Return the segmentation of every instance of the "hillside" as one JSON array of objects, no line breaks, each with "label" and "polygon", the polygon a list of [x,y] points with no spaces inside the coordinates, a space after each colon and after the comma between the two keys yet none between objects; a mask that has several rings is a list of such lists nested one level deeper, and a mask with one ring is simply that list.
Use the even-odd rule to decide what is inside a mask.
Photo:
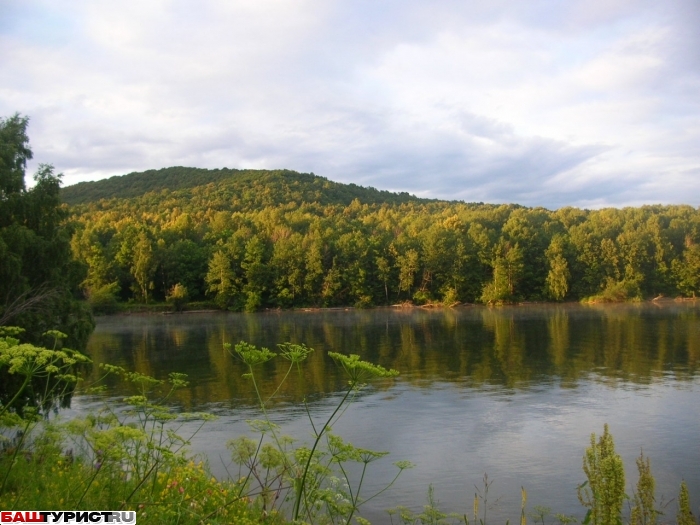
[{"label": "hillside", "polygon": [[615,301],[700,294],[700,210],[687,206],[650,206],[592,211],[564,208],[555,211],[519,206],[432,200],[329,181],[322,177],[285,170],[213,170],[173,167],[67,187],[61,194],[70,207],[73,236],[70,249],[88,272],[82,286],[93,307],[106,309],[116,301],[161,301],[176,294],[196,301],[213,300],[223,309],[244,310],[325,306],[369,306],[411,301],[418,303],[482,302],[490,304],[550,300]]},{"label": "hillside", "polygon": [[105,200],[138,198],[146,195],[178,192],[182,195],[190,195],[195,188],[206,187],[206,193],[221,195],[244,201],[249,205],[262,207],[276,204],[296,202],[349,205],[355,198],[366,204],[397,203],[426,201],[405,193],[395,193],[362,187],[354,184],[345,184],[334,182],[319,176],[287,170],[267,170],[207,169],[184,167],[170,167],[133,173],[92,182],[84,182],[63,188],[60,193],[63,201],[71,205],[84,204]]}]

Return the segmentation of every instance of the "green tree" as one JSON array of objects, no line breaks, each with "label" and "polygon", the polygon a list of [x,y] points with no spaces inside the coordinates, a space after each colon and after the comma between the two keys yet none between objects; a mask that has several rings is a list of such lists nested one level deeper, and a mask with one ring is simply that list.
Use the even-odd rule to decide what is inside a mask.
[{"label": "green tree", "polygon": [[510,244],[518,247],[522,261],[522,266],[518,280],[518,292],[521,297],[536,298],[542,293],[547,275],[547,267],[545,259],[545,251],[550,243],[551,234],[561,229],[561,225],[553,221],[550,212],[541,208],[519,208],[512,211],[502,230],[502,238]]},{"label": "green tree", "polygon": [[303,295],[304,281],[304,261],[303,238],[298,232],[291,234],[287,231],[283,234],[279,234],[273,245],[273,252],[270,262],[270,269],[273,276],[275,301],[279,307],[290,307]]},{"label": "green tree", "polygon": [[689,241],[689,245],[685,250],[681,259],[674,260],[672,264],[672,269],[677,279],[678,287],[685,295],[694,296],[700,291],[700,244],[690,243]]},{"label": "green tree", "polygon": [[565,240],[560,236],[555,236],[545,253],[549,270],[547,275],[545,287],[545,294],[549,297],[557,301],[561,301],[567,294],[569,290],[569,282],[571,277],[568,262],[565,256]]},{"label": "green tree", "polygon": [[[32,158],[27,132],[28,118],[16,115],[6,119],[0,119],[0,326],[13,325],[23,328],[20,338],[30,343],[39,344],[44,342],[43,334],[50,330],[58,330],[67,335],[66,346],[84,351],[89,336],[95,325],[87,305],[79,301],[79,285],[85,278],[85,267],[73,260],[70,247],[70,229],[66,224],[67,212],[62,208],[59,194],[61,178],[50,165],[41,165],[34,176],[35,184],[30,190],[25,187],[25,171],[27,161]],[[9,374],[6,369],[0,372],[0,406],[7,406],[9,393],[22,384],[17,375]],[[27,394],[22,397],[22,403],[37,404],[37,397]]]},{"label": "green tree", "polygon": [[[222,250],[228,258],[235,290],[227,307],[238,309],[268,306],[288,307],[329,304],[362,306],[412,298],[417,302],[438,300],[499,303],[523,300],[564,300],[623,301],[664,294],[694,295],[700,288],[700,224],[700,211],[690,206],[656,206],[588,211],[565,207],[553,213],[542,208],[424,200],[359,187],[337,184],[315,176],[284,171],[248,170],[205,170],[175,167],[81,185],[64,191],[76,205],[71,211],[79,224],[76,257],[90,267],[86,283],[107,285],[118,280],[121,300],[139,296],[139,286],[131,272],[134,251],[142,230],[155,240],[154,255],[158,266],[151,295],[161,298],[178,281],[187,287],[192,297],[202,297],[209,285],[205,279],[211,254]],[[6,254],[8,236],[0,252],[6,263],[0,270],[0,278],[10,281],[17,261]],[[248,244],[254,236],[263,244],[262,267]],[[32,243],[17,231],[14,244]],[[3,206],[0,214],[9,217],[17,207]]]},{"label": "green tree", "polygon": [[306,252],[305,262],[304,291],[311,304],[318,304],[318,300],[321,295],[322,284],[324,277],[324,257],[322,241],[315,232],[313,234],[307,235],[304,241]]},{"label": "green tree", "polygon": [[204,278],[207,272],[208,255],[206,247],[201,244],[189,239],[179,239],[164,247],[157,272],[165,290],[171,289],[175,284],[179,283],[186,287],[190,297],[195,300],[204,296]]},{"label": "green tree", "polygon": [[493,264],[493,279],[485,285],[481,299],[485,304],[501,304],[516,301],[516,290],[522,275],[523,269],[523,257],[518,245],[511,246],[507,243],[501,242],[496,249],[496,253]]},{"label": "green tree", "polygon": [[340,289],[344,290],[347,298],[338,297],[340,304],[349,302],[359,307],[368,307],[373,303],[371,280],[372,252],[368,236],[357,230],[340,236],[336,243],[337,255],[335,263],[337,267],[343,268]]},{"label": "green tree", "polygon": [[222,251],[216,251],[213,255],[210,261],[206,280],[208,286],[207,291],[214,294],[216,303],[222,308],[226,308],[230,305],[236,290],[234,284],[235,277],[228,256]]},{"label": "green tree", "polygon": [[83,349],[94,326],[89,310],[78,300],[79,284],[85,277],[85,268],[72,259],[70,244],[70,230],[66,223],[67,213],[61,206],[60,195],[61,174],[55,174],[52,166],[42,164],[34,176],[35,186],[28,190],[24,184],[26,164],[32,155],[27,134],[28,118],[16,115],[6,119],[0,119],[0,325],[11,323],[26,329],[22,337],[29,341],[39,343],[44,332],[51,329],[57,329],[69,335],[66,344],[74,348]]},{"label": "green tree", "polygon": [[388,284],[388,280],[390,276],[391,267],[388,261],[385,257],[376,257],[375,262],[377,269],[377,273],[380,280],[383,284],[384,288],[386,304],[389,304]]},{"label": "green tree", "polygon": [[16,114],[12,117],[0,119],[0,202],[4,202],[26,191],[25,182],[25,173],[27,161],[32,159],[33,155],[29,145],[29,139],[27,134],[28,118]]},{"label": "green tree", "polygon": [[148,292],[154,288],[153,279],[156,268],[154,257],[153,245],[146,232],[142,231],[139,235],[134,249],[131,270],[131,272],[138,286],[138,290],[145,303],[148,303],[149,296]]},{"label": "green tree", "polygon": [[245,283],[243,290],[245,297],[245,310],[250,312],[255,311],[260,308],[263,302],[263,295],[267,291],[269,274],[266,262],[266,247],[264,242],[259,235],[253,235],[249,241],[245,244],[245,256],[240,265],[244,272]]},{"label": "green tree", "polygon": [[341,288],[342,284],[340,271],[336,265],[336,261],[334,260],[332,265],[324,277],[322,287],[322,293],[321,293],[325,306],[330,306],[335,304],[334,300]]},{"label": "green tree", "polygon": [[418,269],[419,255],[415,249],[409,249],[406,253],[398,256],[397,259],[397,263],[399,274],[399,291],[405,291],[410,295],[414,282],[416,273]]}]

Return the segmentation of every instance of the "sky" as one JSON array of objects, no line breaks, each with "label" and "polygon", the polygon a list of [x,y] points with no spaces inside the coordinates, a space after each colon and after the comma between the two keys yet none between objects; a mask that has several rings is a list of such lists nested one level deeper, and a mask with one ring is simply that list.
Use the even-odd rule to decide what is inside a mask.
[{"label": "sky", "polygon": [[27,115],[34,158],[27,172],[46,162],[64,174],[65,185],[143,170],[172,166],[284,169],[315,173],[332,180],[429,197],[556,208],[567,206],[593,208],[661,203],[700,203],[700,0],[275,0],[0,0],[0,116]]}]

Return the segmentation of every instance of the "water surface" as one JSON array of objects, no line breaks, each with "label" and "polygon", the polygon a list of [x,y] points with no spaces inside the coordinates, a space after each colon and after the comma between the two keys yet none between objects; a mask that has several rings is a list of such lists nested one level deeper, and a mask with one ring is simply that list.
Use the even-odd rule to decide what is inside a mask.
[{"label": "water surface", "polygon": [[[334,430],[358,446],[391,451],[391,456],[374,465],[373,487],[393,477],[392,461],[408,459],[417,465],[405,473],[394,488],[372,502],[364,515],[380,523],[388,520],[382,509],[401,504],[419,510],[431,483],[444,509],[467,514],[485,472],[491,481],[489,516],[498,522],[519,519],[520,487],[527,489],[529,507],[540,504],[581,518],[585,512],[576,499],[576,486],[586,480],[580,466],[591,432],[601,433],[607,421],[627,466],[629,495],[636,480],[634,460],[642,448],[651,459],[659,500],[675,498],[682,478],[688,483],[695,506],[700,498],[700,423],[698,367],[700,363],[700,309],[692,303],[599,306],[539,305],[499,308],[341,310],[247,314],[222,313],[108,317],[100,319],[88,349],[95,362],[108,362],[163,379],[171,372],[187,372],[191,384],[173,398],[179,410],[209,410],[221,416],[193,441],[194,450],[208,454],[216,474],[225,475],[226,441],[247,431],[245,420],[258,416],[250,381],[243,378],[244,368],[223,347],[242,340],[274,350],[279,342],[303,343],[315,349],[300,375],[293,374],[281,390],[271,412],[286,432],[306,441],[311,435],[300,401],[308,399],[316,420],[330,413],[346,380],[325,353],[329,351],[360,354],[362,358],[401,371],[397,379],[369,385]],[[270,394],[287,371],[284,360],[265,365],[261,389]],[[99,401],[93,397],[77,396],[73,405],[79,409]],[[127,394],[120,384],[109,382],[114,401]],[[675,501],[666,512],[675,516]]]}]

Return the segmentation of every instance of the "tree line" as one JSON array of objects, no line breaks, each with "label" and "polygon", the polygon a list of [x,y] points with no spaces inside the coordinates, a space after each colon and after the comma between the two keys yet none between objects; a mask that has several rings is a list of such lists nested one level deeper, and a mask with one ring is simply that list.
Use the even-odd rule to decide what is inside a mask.
[{"label": "tree line", "polygon": [[[176,178],[196,174],[197,186],[174,182],[175,190],[157,186],[141,196],[121,197],[118,180],[110,179],[112,197],[71,206],[71,220],[75,229],[71,244],[74,257],[88,268],[83,290],[97,306],[114,300],[147,302],[186,296],[191,300],[212,300],[223,309],[253,311],[266,308],[353,306],[364,307],[405,302],[454,304],[458,302],[496,304],[525,301],[630,300],[661,296],[694,296],[700,285],[700,212],[691,206],[648,206],[618,209],[585,210],[568,207],[554,211],[520,206],[424,200],[398,193],[385,200],[377,190],[333,183],[321,177],[289,171],[250,171],[222,176],[220,170],[212,170],[207,180],[205,170],[171,168],[154,173]],[[131,182],[148,180],[148,173],[130,175]]]}]

